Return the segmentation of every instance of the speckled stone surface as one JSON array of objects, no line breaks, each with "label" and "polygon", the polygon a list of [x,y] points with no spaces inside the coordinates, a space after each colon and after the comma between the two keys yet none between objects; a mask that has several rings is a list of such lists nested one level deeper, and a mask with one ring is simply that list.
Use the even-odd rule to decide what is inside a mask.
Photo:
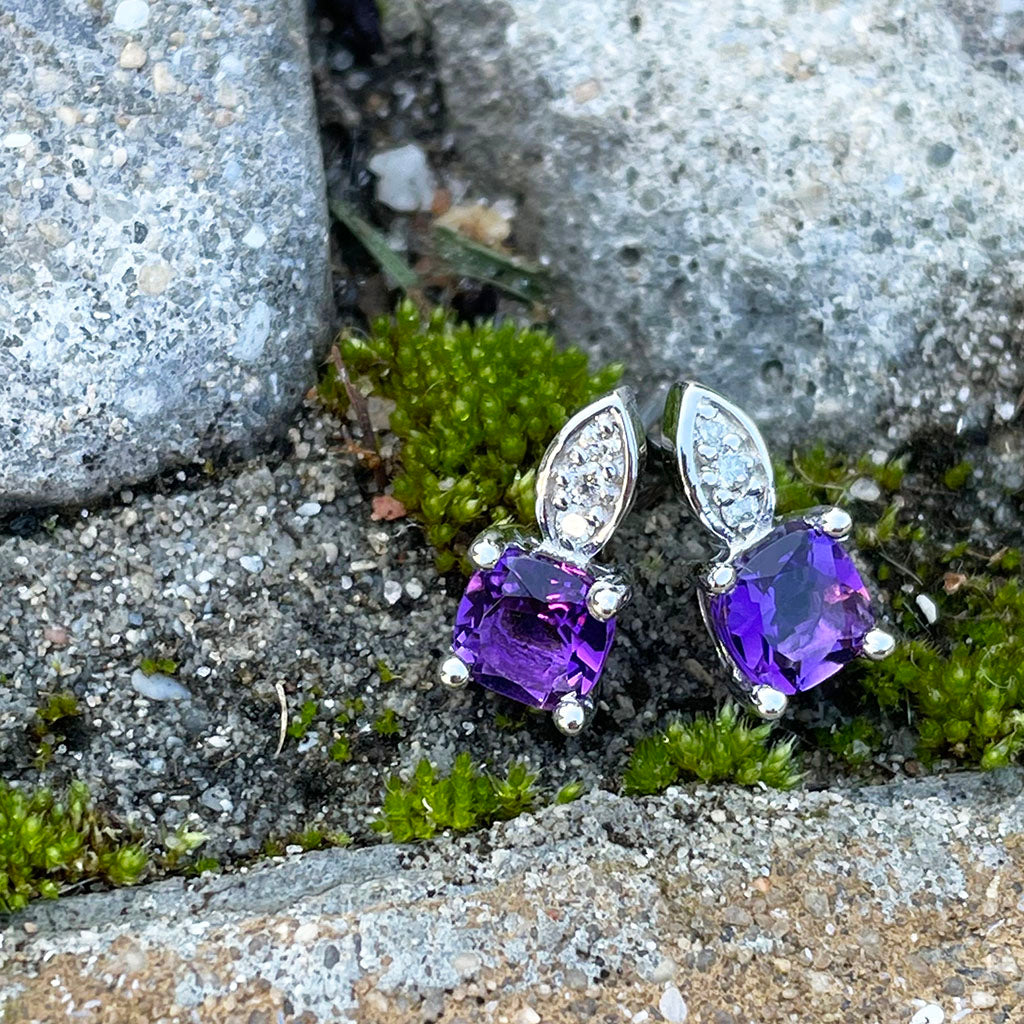
[{"label": "speckled stone surface", "polygon": [[522,196],[516,234],[523,246],[548,259],[557,280],[557,314],[563,333],[642,372],[698,376],[746,406],[777,441],[805,442],[808,430],[853,444],[905,437],[926,424],[1000,424],[1012,417],[1022,382],[1021,282],[1024,271],[1024,153],[1019,146],[1024,12],[1017,3],[863,0],[807,5],[778,0],[729,0],[713,4],[524,0],[425,0],[459,154],[480,193]]},{"label": "speckled stone surface", "polygon": [[327,226],[321,161],[310,85],[303,0],[276,0],[267,4],[60,0],[13,0],[0,9],[0,182],[0,510],[84,500],[167,467],[232,448],[250,449],[279,426],[311,382],[328,321]]},{"label": "speckled stone surface", "polygon": [[79,897],[33,907],[0,933],[0,997],[9,1020],[49,1022],[69,1018],[113,1024],[139,1021],[270,1022],[465,1022],[688,1021],[694,1024],[905,1022],[1014,1022],[1024,996],[1022,775],[1008,771],[987,777],[970,774],[872,787],[785,795],[732,788],[672,790],[663,797],[636,802],[601,792],[454,842],[313,854],[229,876]]}]

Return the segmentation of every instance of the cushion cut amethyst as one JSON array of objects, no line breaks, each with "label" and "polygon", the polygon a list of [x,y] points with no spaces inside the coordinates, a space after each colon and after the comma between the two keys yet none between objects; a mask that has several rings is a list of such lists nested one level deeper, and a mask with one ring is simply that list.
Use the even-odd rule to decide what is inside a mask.
[{"label": "cushion cut amethyst", "polygon": [[751,684],[765,684],[787,694],[807,690],[823,682],[860,653],[865,635],[875,625],[870,599],[860,574],[842,544],[796,519],[780,526],[734,562],[738,577],[733,589],[710,600],[710,618],[714,632]]},{"label": "cushion cut amethyst", "polygon": [[485,687],[525,704],[551,710],[565,693],[586,694],[597,684],[614,636],[615,620],[601,622],[589,614],[585,598],[594,580],[586,571],[572,564],[526,554],[518,547],[508,547],[494,568],[473,573],[457,610],[452,652],[470,667],[472,678]]}]

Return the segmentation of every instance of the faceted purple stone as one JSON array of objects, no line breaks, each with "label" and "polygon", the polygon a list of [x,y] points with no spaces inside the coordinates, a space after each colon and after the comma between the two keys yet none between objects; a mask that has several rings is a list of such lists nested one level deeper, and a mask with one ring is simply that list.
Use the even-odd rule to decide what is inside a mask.
[{"label": "faceted purple stone", "polygon": [[737,581],[731,592],[710,599],[710,617],[715,634],[752,684],[765,684],[787,694],[807,690],[823,682],[860,653],[866,633],[875,625],[867,588],[848,554],[839,542],[795,519],[780,526],[736,561]]},{"label": "faceted purple stone", "polygon": [[470,667],[472,678],[485,687],[525,704],[551,710],[565,693],[587,694],[597,684],[615,633],[614,619],[603,623],[589,614],[585,599],[594,579],[581,568],[509,547],[493,569],[476,571],[471,577],[457,611],[452,651]]}]

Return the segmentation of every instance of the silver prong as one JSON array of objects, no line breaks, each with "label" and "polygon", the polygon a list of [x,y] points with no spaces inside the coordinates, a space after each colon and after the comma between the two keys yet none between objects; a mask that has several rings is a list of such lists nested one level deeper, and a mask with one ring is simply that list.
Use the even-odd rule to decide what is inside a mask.
[{"label": "silver prong", "polygon": [[844,540],[849,537],[852,527],[852,520],[850,516],[844,509],[837,507],[831,507],[818,515],[814,524],[828,536],[838,540]]},{"label": "silver prong", "polygon": [[600,621],[607,621],[616,616],[629,599],[630,591],[628,584],[612,576],[596,580],[587,594],[586,601],[588,610],[592,616]]},{"label": "silver prong", "polygon": [[887,632],[876,627],[868,631],[864,638],[862,649],[863,655],[873,661],[880,661],[892,654],[896,645],[895,638]]},{"label": "silver prong", "polygon": [[455,655],[453,654],[445,658],[440,667],[439,672],[440,680],[443,685],[451,689],[461,689],[466,686],[470,678],[470,669],[468,665]]},{"label": "silver prong", "polygon": [[715,595],[727,594],[735,585],[737,577],[736,570],[729,563],[718,563],[709,567],[704,574],[702,582],[708,593]]},{"label": "silver prong", "polygon": [[557,729],[565,735],[570,737],[577,736],[585,727],[593,711],[592,702],[587,698],[582,698],[571,692],[562,697],[552,712],[552,719]]},{"label": "silver prong", "polygon": [[468,557],[475,569],[482,570],[488,570],[495,567],[504,551],[504,546],[497,534],[491,531],[485,531],[476,538],[471,544],[468,551]]},{"label": "silver prong", "polygon": [[769,720],[778,719],[786,710],[788,703],[787,695],[767,685],[757,685],[749,692],[748,697],[752,710],[760,717]]}]

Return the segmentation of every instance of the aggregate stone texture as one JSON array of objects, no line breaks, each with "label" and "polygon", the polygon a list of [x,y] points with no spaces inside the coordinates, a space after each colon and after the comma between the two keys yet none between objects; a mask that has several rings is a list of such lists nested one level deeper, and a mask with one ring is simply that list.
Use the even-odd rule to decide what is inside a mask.
[{"label": "aggregate stone texture", "polygon": [[864,0],[808,5],[779,0],[728,0],[710,5],[638,0],[609,3],[581,0],[424,0],[459,158],[479,194],[519,196],[517,240],[551,266],[556,284],[555,309],[563,334],[653,377],[696,376],[746,407],[778,443],[828,436],[851,445],[905,438],[925,425],[998,425],[1012,418],[1022,383],[1021,273],[1024,268],[1021,129],[1024,11],[1018,3]]},{"label": "aggregate stone texture", "polygon": [[280,429],[312,381],[330,319],[326,203],[301,0],[276,0],[264,4],[61,0],[11,0],[0,11],[0,181],[0,510],[84,501],[163,469],[232,450],[249,451]]},{"label": "aggregate stone texture", "polygon": [[36,905],[7,926],[0,949],[0,992],[7,1020],[25,1021],[392,1022],[690,1021],[694,1024],[971,1021],[989,1024],[1022,1020],[1024,798],[1019,770],[994,775],[967,774],[867,787],[787,794],[724,787],[671,790],[662,797],[636,801],[600,792],[456,841],[315,853],[230,876],[164,883]]},{"label": "aggregate stone texture", "polygon": [[[637,596],[620,618],[592,729],[568,742],[552,726],[549,718],[473,686],[453,695],[437,681],[437,665],[447,651],[464,576],[440,577],[420,529],[407,520],[373,522],[368,475],[358,465],[341,423],[310,408],[289,431],[287,457],[260,457],[218,476],[179,474],[145,491],[124,490],[103,509],[18,524],[23,533],[0,538],[0,778],[59,789],[74,777],[86,781],[102,809],[139,830],[158,858],[161,835],[185,825],[209,837],[201,852],[229,864],[258,855],[264,843],[315,825],[368,841],[387,777],[427,757],[445,770],[463,749],[501,773],[511,760],[524,760],[537,772],[547,801],[565,783],[578,779],[590,787],[617,786],[631,745],[671,712],[713,707],[722,694],[712,644],[699,619],[690,576],[703,551],[695,528],[679,530],[681,507],[671,500],[635,517],[609,547],[610,557],[637,568]],[[74,693],[81,713],[48,731],[35,714],[55,693]],[[282,735],[282,712],[291,726],[309,701],[316,712],[304,733]],[[146,676],[139,668],[148,659],[172,659],[174,673]],[[380,735],[373,727],[389,709],[397,715],[398,735]],[[341,739],[349,742],[350,760],[332,759],[331,748]],[[392,455],[393,439],[385,434],[382,451]],[[53,746],[52,757],[39,757],[44,743]]]}]

